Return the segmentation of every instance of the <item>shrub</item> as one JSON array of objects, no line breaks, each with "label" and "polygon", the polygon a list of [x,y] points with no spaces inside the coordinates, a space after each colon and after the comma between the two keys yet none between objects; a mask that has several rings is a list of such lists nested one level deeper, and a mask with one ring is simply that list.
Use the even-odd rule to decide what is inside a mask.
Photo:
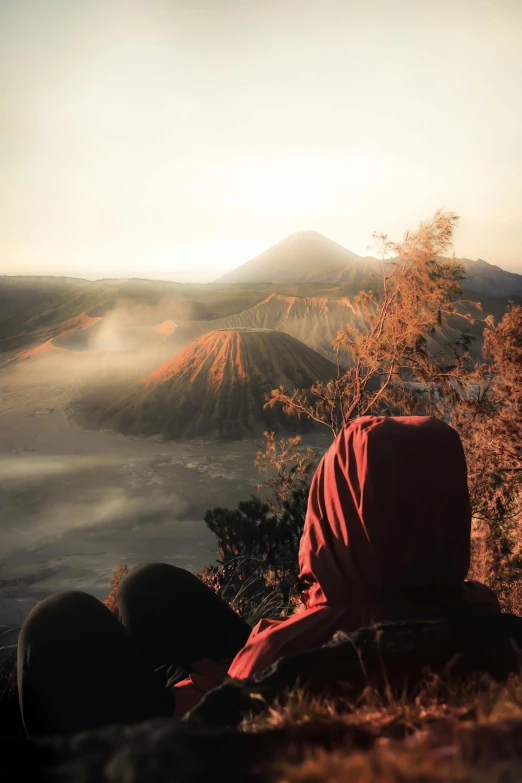
[{"label": "shrub", "polygon": [[293,610],[296,601],[295,588],[298,572],[298,550],[304,523],[309,487],[304,485],[293,489],[289,496],[281,502],[279,513],[275,513],[267,503],[255,498],[239,503],[237,509],[214,508],[205,514],[205,523],[216,536],[218,549],[218,566],[206,568],[200,577],[234,607],[237,612],[252,622],[259,617],[259,606],[264,606],[265,615],[279,616]]}]

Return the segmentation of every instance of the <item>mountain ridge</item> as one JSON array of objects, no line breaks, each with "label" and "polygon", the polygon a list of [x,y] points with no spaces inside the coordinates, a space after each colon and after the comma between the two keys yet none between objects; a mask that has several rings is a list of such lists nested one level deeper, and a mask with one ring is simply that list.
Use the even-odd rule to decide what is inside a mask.
[{"label": "mountain ridge", "polygon": [[364,321],[364,313],[360,308],[356,308],[349,297],[303,297],[283,295],[274,293],[252,307],[232,315],[210,321],[179,322],[168,338],[181,349],[187,344],[204,334],[222,329],[266,329],[275,330],[287,334],[305,344],[332,362],[336,362],[336,355],[332,343],[338,332],[344,328],[347,323],[355,323],[362,328]]},{"label": "mountain ridge", "polygon": [[[269,280],[275,284],[289,283],[300,284],[309,282],[334,284],[366,282],[380,261],[372,256],[359,256],[318,232],[306,231],[292,234],[218,279],[213,283],[264,283]],[[462,264],[466,272],[466,288],[473,292],[501,296],[522,296],[522,275],[502,269],[499,265],[490,263],[481,258],[474,260],[463,257],[455,259]]]}]

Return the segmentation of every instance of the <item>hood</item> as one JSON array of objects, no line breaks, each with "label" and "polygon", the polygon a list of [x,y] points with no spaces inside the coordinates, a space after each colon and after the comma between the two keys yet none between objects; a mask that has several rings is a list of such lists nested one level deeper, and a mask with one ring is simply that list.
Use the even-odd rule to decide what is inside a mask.
[{"label": "hood", "polygon": [[355,598],[386,599],[399,595],[443,592],[459,586],[466,577],[470,559],[471,517],[465,456],[459,436],[452,427],[433,417],[361,417],[343,429],[323,457],[313,478],[299,556],[301,580],[307,585],[305,600],[308,607],[324,604],[345,605]]}]

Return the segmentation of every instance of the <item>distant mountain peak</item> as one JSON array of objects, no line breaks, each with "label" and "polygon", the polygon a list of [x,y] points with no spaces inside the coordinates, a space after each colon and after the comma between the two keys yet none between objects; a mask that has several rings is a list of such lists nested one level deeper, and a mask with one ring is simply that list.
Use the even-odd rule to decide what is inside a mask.
[{"label": "distant mountain peak", "polygon": [[275,246],[285,243],[304,242],[321,242],[327,244],[338,244],[320,232],[309,229],[307,230],[302,230],[293,232],[278,242]]},{"label": "distant mountain peak", "polygon": [[[370,256],[361,257],[315,230],[304,230],[292,233],[256,257],[236,268],[215,282],[222,283],[270,283],[275,285],[326,284],[338,285],[349,284],[352,288],[366,285],[370,274],[379,262]],[[463,289],[495,296],[522,296],[522,275],[507,271],[480,258],[475,261],[459,257],[466,274]]]},{"label": "distant mountain peak", "polygon": [[348,267],[356,265],[363,259],[317,231],[306,230],[292,233],[259,255],[225,275],[216,282],[232,283],[247,282],[295,283],[312,282],[322,279],[326,273],[332,275],[339,274]]},{"label": "distant mountain peak", "polygon": [[301,230],[293,232],[281,241],[284,241],[293,238],[297,238],[302,237],[300,238],[313,237],[320,237],[324,239],[328,239],[326,236],[315,230],[309,229],[304,229],[306,230]]}]

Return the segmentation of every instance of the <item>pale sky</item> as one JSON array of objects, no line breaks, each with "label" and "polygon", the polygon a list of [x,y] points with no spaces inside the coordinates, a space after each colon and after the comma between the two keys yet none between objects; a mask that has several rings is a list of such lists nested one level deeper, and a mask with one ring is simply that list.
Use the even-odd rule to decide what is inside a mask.
[{"label": "pale sky", "polygon": [[364,256],[376,229],[396,238],[440,207],[455,210],[463,219],[456,238],[456,255],[483,259],[522,273],[522,0],[0,0],[0,274],[63,274],[87,277],[144,277],[185,281],[211,281],[294,231],[315,229]]}]

